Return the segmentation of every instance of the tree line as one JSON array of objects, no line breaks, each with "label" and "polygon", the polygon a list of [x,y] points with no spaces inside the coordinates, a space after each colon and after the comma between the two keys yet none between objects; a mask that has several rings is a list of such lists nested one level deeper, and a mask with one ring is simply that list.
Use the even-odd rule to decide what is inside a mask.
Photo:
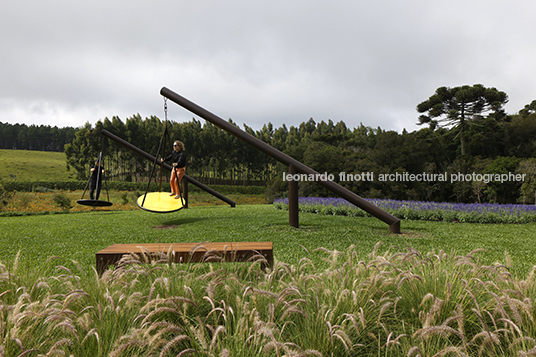
[{"label": "tree line", "polygon": [[[256,131],[244,124],[243,130],[321,173],[332,174],[335,181],[363,197],[429,201],[509,203],[535,204],[536,194],[536,100],[529,104],[515,114],[506,114],[503,108],[508,99],[506,94],[495,89],[475,85],[451,88],[441,87],[428,99],[416,106],[419,122],[427,127],[411,132],[398,132],[362,125],[350,129],[343,121],[335,123],[331,120],[317,122],[312,118],[296,126],[274,128],[270,122]],[[166,124],[172,140],[180,140],[185,143],[188,159],[187,174],[203,182],[242,185],[261,184],[266,186],[269,197],[284,196],[289,187],[283,176],[289,170],[285,166],[208,122],[193,119],[185,123],[165,122],[154,116],[144,119],[138,114],[123,121],[117,117],[101,119],[93,126],[88,123],[76,130],[73,140],[64,147],[68,167],[74,170],[80,180],[88,179],[90,165],[102,151],[110,180],[148,181],[154,164],[100,134],[103,128],[149,153],[155,156]],[[445,181],[408,180],[380,181],[377,177],[397,174],[402,178],[404,173],[437,175],[504,174],[525,174],[523,181],[489,182],[471,180]],[[329,196],[330,192],[312,182],[299,182],[300,196]],[[365,173],[374,173],[375,180],[349,180],[340,173],[356,177]],[[171,146],[164,143],[166,153],[171,153]],[[152,174],[153,181],[160,173],[158,169]],[[163,173],[164,181],[168,174]]]},{"label": "tree line", "polygon": [[[143,119],[137,114],[123,121],[117,116],[98,121],[93,127],[89,122],[77,130],[74,140],[65,146],[65,151],[68,168],[75,170],[78,179],[87,179],[90,167],[101,152],[108,173],[107,177],[113,180],[121,180],[137,182],[145,182],[150,179],[160,179],[159,165],[154,170],[154,163],[102,135],[103,128],[140,149],[154,156],[158,153],[159,145],[163,145],[160,156],[170,155],[172,148],[171,143],[175,140],[182,140],[186,146],[187,160],[187,174],[203,182],[209,183],[242,185],[265,184],[273,178],[275,162],[265,155],[211,124],[194,119],[190,122],[180,123],[162,120],[155,116]],[[166,126],[170,140],[161,140]],[[253,135],[257,134],[250,128],[244,129]],[[162,176],[167,179],[167,172]]]},{"label": "tree line", "polygon": [[0,122],[0,149],[48,151],[63,152],[65,145],[73,140],[77,129],[70,127],[61,128],[42,125],[37,126],[33,125],[28,126],[25,124],[12,124]]}]

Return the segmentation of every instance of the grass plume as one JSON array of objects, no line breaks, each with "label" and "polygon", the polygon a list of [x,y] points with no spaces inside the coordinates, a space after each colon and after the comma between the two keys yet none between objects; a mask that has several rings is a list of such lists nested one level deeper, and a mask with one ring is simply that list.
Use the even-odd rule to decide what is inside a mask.
[{"label": "grass plume", "polygon": [[260,264],[219,263],[173,264],[167,254],[157,257],[158,263],[148,261],[148,257],[127,256],[118,268],[100,276],[70,260],[48,259],[35,269],[0,263],[0,351],[3,356],[34,355],[153,356],[200,355],[217,356],[256,356],[260,355],[333,356],[364,355],[413,356],[531,356],[536,349],[534,300],[536,296],[531,272],[525,280],[516,280],[503,265],[482,265],[478,251],[462,254],[439,252],[424,253],[409,247],[381,253],[378,244],[370,253],[360,252],[353,245],[346,251],[324,249],[304,250],[304,256],[297,265],[276,261],[272,269],[262,269]]}]

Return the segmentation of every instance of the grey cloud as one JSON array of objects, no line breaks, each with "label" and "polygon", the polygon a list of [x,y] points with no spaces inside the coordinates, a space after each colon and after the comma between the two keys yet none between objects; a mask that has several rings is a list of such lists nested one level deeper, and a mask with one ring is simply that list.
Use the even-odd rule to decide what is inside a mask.
[{"label": "grey cloud", "polygon": [[[533,22],[536,3],[521,0],[514,5],[498,0],[427,2],[414,0],[350,1],[202,1],[46,1],[11,2],[0,14],[0,83],[0,122],[78,126],[116,115],[124,119],[134,114],[162,116],[162,100],[159,89],[165,85],[219,115],[258,129],[270,120],[274,125],[297,125],[309,119],[343,121],[349,126],[366,125],[400,131],[417,129],[415,106],[430,96],[437,87],[479,83],[505,91],[510,95],[509,112],[516,112],[536,97],[535,70],[532,64],[536,52],[531,45],[536,32]],[[170,107],[170,116],[179,121],[190,120],[193,115],[178,107]]]}]

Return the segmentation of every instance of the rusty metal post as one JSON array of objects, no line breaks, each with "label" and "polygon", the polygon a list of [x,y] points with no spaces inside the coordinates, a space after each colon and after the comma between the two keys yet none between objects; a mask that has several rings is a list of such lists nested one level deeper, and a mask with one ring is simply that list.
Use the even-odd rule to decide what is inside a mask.
[{"label": "rusty metal post", "polygon": [[160,90],[160,94],[195,114],[217,126],[249,144],[250,145],[267,154],[286,165],[295,165],[297,172],[319,178],[316,182],[336,194],[347,200],[377,218],[388,224],[392,233],[400,233],[400,220],[396,217],[386,212],[349,190],[330,180],[322,180],[319,173],[298,161],[267,144],[261,140],[243,131],[239,128],[165,87]]},{"label": "rusty metal post", "polygon": [[[151,155],[131,144],[108,131],[103,128],[102,133],[103,135],[115,141],[123,146],[153,162],[156,160],[157,164],[162,166],[171,172],[172,167]],[[191,183],[203,190],[222,200],[227,203],[232,207],[236,206],[235,202],[226,197],[214,190],[189,176],[185,175],[182,177],[185,178]]]},{"label": "rusty metal post", "polygon": [[182,179],[182,183],[183,189],[182,193],[184,201],[185,201],[184,208],[188,208],[188,179],[185,174]]},{"label": "rusty metal post", "polygon": [[[289,220],[289,225],[296,228],[299,228],[299,213],[298,190],[298,181],[293,180],[289,180],[288,183],[289,190],[288,193],[288,198]],[[291,176],[297,173],[297,172],[294,166],[292,164],[288,166],[288,172]]]}]

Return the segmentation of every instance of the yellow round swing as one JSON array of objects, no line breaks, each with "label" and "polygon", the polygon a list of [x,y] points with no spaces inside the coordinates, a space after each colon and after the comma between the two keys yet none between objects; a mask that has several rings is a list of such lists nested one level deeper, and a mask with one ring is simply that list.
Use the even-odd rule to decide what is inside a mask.
[{"label": "yellow round swing", "polygon": [[[150,212],[161,213],[169,213],[177,211],[184,208],[185,202],[180,192],[180,198],[176,199],[175,194],[171,195],[166,192],[161,192],[162,180],[163,163],[159,161],[158,157],[164,157],[159,154],[164,152],[162,145],[166,137],[170,143],[169,147],[171,147],[171,139],[169,135],[167,123],[167,99],[164,97],[165,125],[164,132],[161,138],[157,154],[156,154],[151,174],[145,193],[137,199],[137,205],[142,209]],[[148,192],[151,180],[158,162],[160,165],[159,192]],[[177,175],[176,170],[172,171]]]},{"label": "yellow round swing", "polygon": [[141,196],[137,199],[137,203],[140,208],[150,212],[163,213],[169,213],[177,211],[184,207],[184,201],[182,197],[178,199],[174,199],[175,193],[171,196],[166,192],[150,192]]}]

